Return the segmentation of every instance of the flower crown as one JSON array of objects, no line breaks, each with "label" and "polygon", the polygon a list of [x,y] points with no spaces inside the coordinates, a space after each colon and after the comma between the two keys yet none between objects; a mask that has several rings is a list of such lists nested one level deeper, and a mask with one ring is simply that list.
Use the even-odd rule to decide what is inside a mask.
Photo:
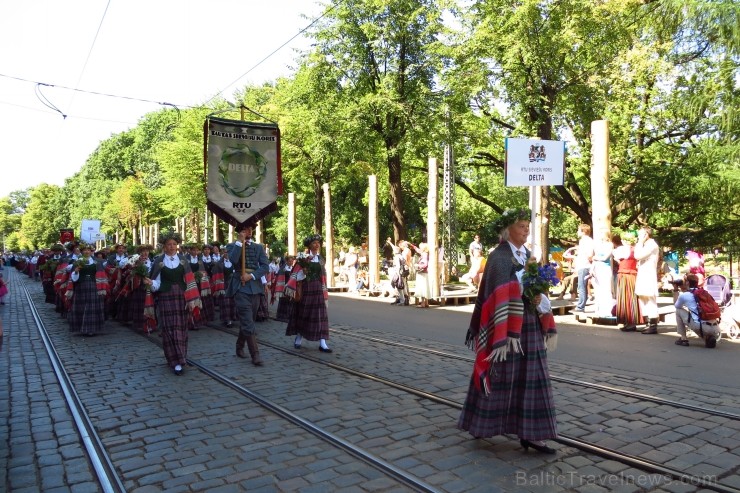
[{"label": "flower crown", "polygon": [[303,244],[305,248],[308,248],[313,241],[317,241],[318,240],[321,244],[323,241],[323,239],[321,235],[315,234],[316,235],[309,236],[305,238]]},{"label": "flower crown", "polygon": [[170,239],[174,239],[178,245],[179,244],[182,243],[182,236],[178,233],[170,230],[166,230],[161,232],[159,236],[158,241],[161,245],[164,245],[166,241]]},{"label": "flower crown", "polygon": [[523,208],[521,209],[506,209],[499,218],[493,221],[492,226],[495,233],[500,234],[505,229],[517,222],[522,220],[531,221],[531,210],[527,208]]}]

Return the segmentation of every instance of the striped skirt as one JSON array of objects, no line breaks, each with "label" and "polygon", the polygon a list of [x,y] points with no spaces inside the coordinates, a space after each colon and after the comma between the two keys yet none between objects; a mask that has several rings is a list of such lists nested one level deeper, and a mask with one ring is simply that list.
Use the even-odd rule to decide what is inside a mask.
[{"label": "striped skirt", "polygon": [[292,299],[286,296],[280,296],[278,300],[278,304],[276,314],[276,320],[283,322],[289,322],[293,308],[293,303]]},{"label": "striped skirt", "polygon": [[162,335],[164,352],[168,365],[172,368],[179,364],[186,365],[188,338],[187,325],[192,318],[187,310],[183,291],[177,284],[173,284],[170,291],[166,293],[156,293],[156,312],[159,329]]},{"label": "striped skirt", "polygon": [[327,310],[321,280],[309,281],[305,279],[303,287],[302,297],[300,302],[294,304],[293,311],[286,328],[286,335],[300,335],[307,340],[312,341],[316,341],[329,338],[329,327]]},{"label": "striped skirt", "polygon": [[617,295],[616,314],[617,322],[628,327],[638,325],[642,323],[642,318],[640,313],[640,309],[635,290],[636,274],[619,273],[617,281]]},{"label": "striped skirt", "polygon": [[74,283],[74,293],[71,306],[67,318],[71,332],[78,332],[85,335],[96,334],[103,330],[105,319],[105,297],[97,294],[97,288],[94,276],[81,276],[78,282]]},{"label": "striped skirt", "polygon": [[238,320],[238,316],[237,316],[234,298],[222,295],[217,298],[219,303],[220,319],[223,323],[232,322]]},{"label": "striped skirt", "polygon": [[556,415],[550,382],[544,338],[539,320],[536,315],[525,308],[524,321],[520,340],[523,350],[521,354],[508,354],[506,361],[494,364],[495,373],[491,380],[491,392],[487,397],[475,388],[472,378],[457,428],[468,431],[475,438],[483,438],[506,434],[513,434],[523,439],[537,441],[557,437]]}]

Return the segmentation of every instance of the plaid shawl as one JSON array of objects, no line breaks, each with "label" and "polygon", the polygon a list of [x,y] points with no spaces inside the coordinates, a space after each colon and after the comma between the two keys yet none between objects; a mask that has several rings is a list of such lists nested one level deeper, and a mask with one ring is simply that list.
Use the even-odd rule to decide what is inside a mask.
[{"label": "plaid shawl", "polygon": [[489,256],[481,281],[478,295],[466,338],[466,345],[477,352],[474,367],[474,381],[477,389],[487,394],[490,392],[490,375],[492,363],[506,360],[509,352],[522,352],[520,338],[523,321],[524,304],[522,299],[520,287],[516,274],[519,264],[514,262],[510,246],[506,242],[500,244]]},{"label": "plaid shawl", "polygon": [[146,291],[144,306],[145,327],[147,333],[151,333],[156,326],[155,305],[153,296],[150,288],[147,286]]},{"label": "plaid shawl", "polygon": [[[298,273],[303,271],[300,265],[296,263],[292,269],[290,277],[283,290],[283,294],[293,300],[297,291]],[[324,300],[329,300],[326,278],[326,273],[322,264],[322,274],[321,276],[322,288]]]},{"label": "plaid shawl", "polygon": [[[516,272],[521,268],[519,263],[514,259],[508,242],[503,242],[489,256],[484,274],[481,280],[475,306],[466,338],[466,345],[476,351],[473,380],[477,389],[487,395],[490,393],[490,375],[493,363],[506,360],[510,352],[522,353],[520,339],[523,322],[524,304]],[[550,312],[539,315],[541,329],[549,350],[555,350],[557,339],[554,315]],[[527,258],[531,254],[527,250]]]},{"label": "plaid shawl", "polygon": [[186,288],[184,295],[187,307],[192,313],[194,319],[198,320],[200,317],[200,311],[202,308],[202,303],[201,301],[197,283],[193,272],[186,266],[185,280]]},{"label": "plaid shawl", "polygon": [[96,284],[97,294],[102,296],[110,294],[110,286],[108,281],[108,277],[101,263],[99,261],[98,268],[95,275],[95,280]]}]

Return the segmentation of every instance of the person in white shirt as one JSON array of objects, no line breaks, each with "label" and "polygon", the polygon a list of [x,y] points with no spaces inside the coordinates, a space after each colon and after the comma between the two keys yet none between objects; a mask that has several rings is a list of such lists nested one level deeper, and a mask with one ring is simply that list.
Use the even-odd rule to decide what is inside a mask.
[{"label": "person in white shirt", "polygon": [[587,301],[587,285],[586,280],[592,266],[592,261],[594,254],[594,244],[591,235],[591,226],[587,224],[580,224],[577,233],[579,240],[574,263],[574,268],[578,276],[578,300],[577,305],[574,311],[583,312]]},{"label": "person in white shirt", "polygon": [[634,250],[634,255],[637,262],[637,271],[635,293],[638,297],[641,314],[648,319],[648,326],[641,332],[645,334],[657,334],[657,328],[659,317],[657,301],[658,289],[657,271],[659,255],[659,247],[656,241],[651,237],[652,229],[648,227],[643,227],[638,232],[638,241]]}]

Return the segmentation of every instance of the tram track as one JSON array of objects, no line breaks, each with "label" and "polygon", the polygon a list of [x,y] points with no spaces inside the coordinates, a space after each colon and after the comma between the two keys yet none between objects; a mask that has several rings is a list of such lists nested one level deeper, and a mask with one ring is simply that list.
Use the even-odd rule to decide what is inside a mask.
[{"label": "tram track", "polygon": [[[740,420],[740,414],[731,412],[708,408],[704,406],[668,399],[643,393],[602,384],[553,375],[551,371],[550,377],[551,381],[607,392],[644,401],[702,413],[712,416],[720,417],[732,420]],[[432,354],[446,358],[468,362],[472,365],[474,358],[399,342],[380,338],[353,333],[340,329],[342,335],[378,343],[385,345],[399,347],[423,353]]]},{"label": "tram track", "polygon": [[[197,368],[204,374],[296,425],[304,429],[376,468],[395,480],[416,491],[438,491],[437,489],[411,474],[345,440],[314,425],[296,414],[248,389],[236,381],[197,360],[189,359],[189,364]],[[637,469],[715,491],[726,493],[740,493],[737,488],[686,474],[658,463],[604,448],[574,437],[562,436],[557,441],[561,444],[627,464]],[[261,345],[321,364],[338,371],[342,371],[364,379],[371,380],[433,402],[457,409],[461,409],[461,404],[442,396],[387,379],[383,377],[318,358],[264,341],[260,341]],[[397,346],[467,361],[472,359],[448,353],[366,336],[357,336],[368,340]],[[160,342],[154,338],[143,336],[147,340],[161,347]],[[611,390],[611,388],[591,383],[599,390]],[[673,401],[657,398],[664,405],[672,405]],[[235,332],[220,328],[216,330],[236,336]],[[28,294],[29,303],[33,306],[33,301]],[[34,307],[34,318],[39,317]],[[700,407],[694,410],[706,411]],[[104,490],[106,491],[125,491],[121,490]]]},{"label": "tram track", "polygon": [[[111,459],[100,438],[79,396],[69,375],[65,369],[27,287],[23,285],[23,290],[27,300],[37,329],[41,338],[68,407],[78,431],[79,436],[95,474],[102,491],[106,493],[122,493],[126,490],[112,463]],[[17,287],[21,283],[15,283]]]},{"label": "tram track", "polygon": [[[723,493],[740,493],[740,489],[733,486],[711,481],[704,478],[687,474],[677,469],[631,454],[626,454],[610,448],[601,446],[566,434],[561,434],[554,441],[567,446],[630,466],[648,473],[655,474],[688,484]],[[376,382],[408,393],[458,410],[462,409],[462,404],[451,399],[374,374],[311,356],[305,353],[267,342],[261,341],[261,345],[358,377]],[[428,350],[401,343],[392,343],[398,346],[412,348],[441,355],[453,357],[467,361],[467,358],[435,350]],[[673,401],[647,396],[659,403],[665,405],[674,405]],[[582,382],[588,386],[601,390],[607,390],[612,391],[610,387]],[[683,408],[708,412],[704,408],[676,403]],[[237,332],[223,328],[215,329],[237,337]],[[365,338],[378,342],[389,343],[393,342],[375,338]],[[633,397],[641,394],[622,391]],[[715,415],[724,417],[722,412]],[[735,416],[731,413],[726,413]]]}]

